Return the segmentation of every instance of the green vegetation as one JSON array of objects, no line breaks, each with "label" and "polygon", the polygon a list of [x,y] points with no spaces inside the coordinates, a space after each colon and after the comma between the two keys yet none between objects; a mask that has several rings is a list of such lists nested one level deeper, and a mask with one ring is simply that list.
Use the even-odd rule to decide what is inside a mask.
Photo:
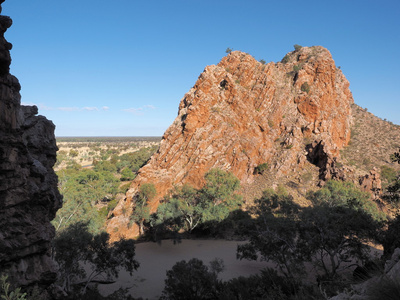
[{"label": "green vegetation", "polygon": [[109,243],[109,235],[104,232],[94,235],[89,232],[88,223],[78,222],[59,232],[53,242],[53,256],[59,265],[61,274],[60,279],[60,284],[66,293],[73,296],[76,299],[85,294],[89,284],[94,282],[101,283],[111,283],[118,277],[119,269],[122,268],[131,273],[139,267],[139,263],[134,259],[135,253],[135,246],[133,240],[122,240],[113,243]]},{"label": "green vegetation", "polygon": [[59,179],[59,189],[64,197],[63,206],[57,213],[56,217],[52,222],[57,230],[62,230],[79,221],[89,222],[90,231],[94,233],[100,231],[106,219],[102,219],[96,206],[102,201],[108,202],[114,198],[118,190],[119,179],[111,172],[102,170],[102,171],[86,169],[81,169],[69,168],[57,172]]},{"label": "green vegetation", "polygon": [[285,63],[289,62],[290,58],[289,54],[286,54],[281,61],[281,63],[287,64]]},{"label": "green vegetation", "polygon": [[264,174],[265,171],[268,170],[269,166],[268,163],[263,163],[259,165],[254,169],[254,174]]},{"label": "green vegetation", "polygon": [[331,180],[330,179],[323,188],[315,192],[308,193],[308,198],[312,201],[314,205],[322,205],[330,207],[343,207],[365,212],[377,221],[386,219],[384,215],[378,208],[374,202],[370,200],[370,196],[368,193],[360,191],[353,183]]},{"label": "green vegetation", "polygon": [[[400,175],[395,176],[394,180],[393,177],[393,172],[391,172],[390,175],[389,180],[392,179],[392,180],[387,187],[382,198],[392,205],[393,206],[397,208],[400,204]],[[400,165],[400,150],[399,148],[399,152],[395,152],[391,157],[391,159],[395,164],[396,162]]]},{"label": "green vegetation", "polygon": [[150,183],[145,183],[140,186],[138,194],[135,200],[135,206],[130,218],[131,221],[136,223],[139,227],[139,233],[142,234],[144,233],[144,222],[150,220],[150,213],[149,202],[156,196],[157,192],[154,184]]},{"label": "green vegetation", "polygon": [[207,267],[200,259],[193,258],[187,262],[184,260],[176,263],[171,270],[167,271],[167,278],[165,281],[165,287],[161,299],[187,300],[188,299],[217,299],[218,291],[220,282],[217,278],[218,271],[222,271],[223,267],[220,261],[214,261],[213,265],[218,267],[217,268]]},{"label": "green vegetation", "polygon": [[201,260],[194,258],[187,262],[183,260],[175,264],[171,270],[167,271],[167,278],[165,281],[165,287],[161,299],[166,300],[184,300],[188,299],[211,300],[251,299],[254,300],[274,300],[279,299],[283,300],[298,299],[321,299],[321,294],[302,284],[291,281],[284,277],[278,274],[276,270],[270,268],[262,270],[260,274],[247,277],[241,276],[224,282],[218,279],[217,275],[223,268],[223,261],[216,259],[210,263],[210,266],[205,265]]},{"label": "green vegetation", "polygon": [[382,165],[381,168],[381,172],[380,174],[382,179],[387,182],[390,183],[396,180],[397,174],[397,172],[392,168],[385,165]]},{"label": "green vegetation", "polygon": [[274,262],[283,275],[294,284],[298,284],[304,274],[304,262],[312,262],[315,266],[320,282],[328,290],[332,292],[340,286],[341,278],[338,271],[341,266],[350,260],[366,261],[370,252],[366,242],[377,239],[376,231],[382,226],[369,213],[368,209],[364,210],[362,194],[347,186],[340,188],[329,189],[330,186],[338,187],[332,183],[323,191],[310,194],[314,203],[312,207],[302,208],[293,202],[293,198],[286,193],[270,190],[266,190],[261,198],[255,201],[255,205],[251,208],[250,213],[256,217],[253,222],[249,224],[249,232],[250,238],[248,244],[238,245],[238,258],[243,259],[255,260],[259,258]]},{"label": "green vegetation", "polygon": [[302,69],[303,65],[301,64],[297,65],[294,65],[293,68],[293,72],[296,73],[297,73]]},{"label": "green vegetation", "polygon": [[225,51],[227,54],[231,53],[233,50],[232,49],[228,47]]},{"label": "green vegetation", "polygon": [[239,180],[232,174],[219,169],[212,169],[205,175],[206,185],[201,189],[197,190],[187,184],[179,188],[175,188],[170,197],[166,197],[164,201],[160,205],[156,213],[152,217],[151,225],[155,228],[159,230],[169,230],[175,232],[180,230],[193,231],[197,226],[208,227],[212,227],[215,223],[220,222],[226,219],[232,211],[238,209],[243,202],[242,197],[235,193],[240,187]]},{"label": "green vegetation", "polygon": [[301,86],[301,91],[308,93],[309,93],[310,89],[310,87],[308,83],[306,82],[304,82]]},{"label": "green vegetation", "polygon": [[69,156],[74,157],[78,156],[78,154],[79,154],[77,150],[71,149],[69,152]]},{"label": "green vegetation", "polygon": [[296,44],[292,47],[294,47],[295,51],[297,51],[301,49],[303,47],[300,45]]},{"label": "green vegetation", "polygon": [[8,276],[3,274],[0,278],[0,295],[1,299],[6,300],[25,300],[27,295],[26,293],[23,293],[19,287],[14,289],[12,288],[10,283],[8,281]]},{"label": "green vegetation", "polygon": [[156,151],[157,147],[152,147],[142,148],[136,152],[123,154],[119,156],[115,154],[105,153],[102,158],[93,162],[93,169],[85,168],[73,161],[67,165],[67,168],[57,171],[59,182],[59,190],[63,197],[63,207],[57,213],[56,217],[52,222],[57,231],[65,228],[80,221],[88,223],[90,233],[99,233],[103,228],[108,214],[116,205],[115,197],[120,192],[126,192],[129,183],[121,186],[121,181],[129,181],[135,178],[138,170],[148,161],[152,154]]},{"label": "green vegetation", "polygon": [[[155,213],[150,215],[149,205],[158,193],[152,183],[142,184],[134,198],[134,209],[128,218],[139,226],[140,235],[148,232],[162,238],[184,233],[188,235],[205,234],[209,235],[227,228],[249,241],[237,247],[237,258],[255,260],[259,259],[274,262],[277,269],[266,269],[259,274],[248,277],[239,277],[225,282],[218,279],[218,275],[223,269],[223,262],[215,260],[208,266],[198,259],[178,262],[167,273],[162,299],[318,299],[332,296],[350,284],[339,270],[351,261],[361,265],[371,259],[368,246],[369,241],[383,244],[385,257],[390,257],[396,247],[400,247],[400,216],[388,221],[367,192],[360,191],[353,183],[331,180],[318,190],[308,192],[306,197],[313,205],[309,207],[299,207],[282,184],[275,190],[268,189],[245,211],[240,210],[243,200],[237,193],[240,188],[240,182],[233,174],[219,169],[212,169],[204,176],[205,184],[200,190],[187,185],[175,187],[163,200]],[[75,162],[58,171],[60,192],[64,195],[64,205],[53,222],[57,230],[52,253],[61,268],[61,285],[72,299],[98,299],[89,295],[88,287],[102,276],[102,282],[112,282],[118,275],[118,267],[133,272],[140,265],[135,259],[135,247],[133,241],[110,243],[108,234],[103,231],[105,220],[117,203],[116,195],[127,190],[140,167],[144,165],[156,148],[152,147],[121,155],[108,149],[93,164],[92,169],[85,169]],[[382,166],[381,171],[382,178],[389,183],[383,198],[394,205],[400,203],[400,180],[393,168]],[[305,264],[313,264],[316,272],[319,288],[303,281],[306,271]],[[1,295],[11,295],[11,288],[2,277]],[[270,168],[266,162],[255,167],[254,174],[262,174]],[[306,172],[301,177],[304,182],[312,181],[312,172]],[[391,156],[394,162],[400,163],[400,151]],[[379,295],[380,288],[368,290],[371,295]],[[394,291],[398,285],[388,282],[386,286]],[[20,290],[15,289],[16,296],[25,297]],[[126,296],[115,296],[121,300]],[[86,269],[78,262],[85,263]],[[6,298],[2,299],[26,299],[22,298]]]},{"label": "green vegetation", "polygon": [[266,64],[266,61],[264,59],[260,59],[259,62],[264,65]]}]

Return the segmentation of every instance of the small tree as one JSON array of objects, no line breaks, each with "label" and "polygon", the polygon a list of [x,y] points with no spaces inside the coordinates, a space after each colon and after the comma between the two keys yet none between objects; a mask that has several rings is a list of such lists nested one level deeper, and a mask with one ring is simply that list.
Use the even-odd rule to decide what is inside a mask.
[{"label": "small tree", "polygon": [[[386,191],[383,196],[383,200],[384,199],[390,203],[395,206],[398,206],[400,203],[400,176],[399,174],[392,183],[387,187]],[[395,152],[395,153],[391,155],[391,159],[395,164],[396,162],[400,164],[400,150],[399,148],[399,152]]]},{"label": "small tree", "polygon": [[303,261],[305,260],[299,248],[297,236],[297,223],[294,217],[298,210],[297,206],[293,203],[291,196],[279,195],[271,190],[265,190],[261,198],[255,201],[255,205],[251,209],[251,213],[257,217],[250,230],[250,236],[249,243],[238,246],[237,253],[237,257],[240,259],[257,260],[260,256],[261,260],[273,261],[285,276],[292,279],[304,271]]},{"label": "small tree", "polygon": [[225,52],[228,54],[232,52],[233,50],[232,49],[228,47]]},{"label": "small tree", "polygon": [[227,217],[232,210],[239,208],[243,200],[241,196],[235,193],[240,187],[240,183],[239,179],[235,177],[233,173],[228,172],[215,168],[206,173],[205,176],[206,184],[200,191],[201,204],[203,209],[202,222],[213,221],[221,221]]},{"label": "small tree", "polygon": [[400,164],[400,150],[399,148],[399,152],[395,152],[391,157],[391,160],[394,162],[396,162]]},{"label": "small tree", "polygon": [[171,197],[159,206],[157,213],[161,216],[158,223],[172,220],[177,230],[184,228],[190,232],[198,226],[202,221],[203,207],[201,206],[199,192],[195,189],[189,185],[186,184],[181,187],[176,187]]},{"label": "small tree", "polygon": [[197,299],[201,300],[214,299],[218,299],[218,291],[220,284],[218,279],[216,270],[210,270],[201,260],[194,258],[187,262],[184,260],[176,263],[171,270],[167,271],[167,278],[165,281],[165,287],[161,299],[165,300],[169,299],[174,300],[184,300]]},{"label": "small tree", "polygon": [[[84,295],[89,284],[95,282],[99,283],[104,281],[105,276],[107,282],[112,282],[114,278],[118,277],[118,272],[121,267],[128,271],[130,274],[139,267],[139,263],[134,259],[135,253],[135,246],[133,240],[123,240],[113,243],[109,243],[109,236],[105,231],[95,236],[89,232],[87,223],[78,222],[59,232],[53,242],[52,255],[60,266],[61,278],[61,285],[67,293],[71,293],[75,288],[83,285],[83,289],[79,293]],[[88,268],[84,268],[84,264],[89,267],[91,273],[87,273]],[[101,275],[102,281],[98,280]]]},{"label": "small tree", "polygon": [[121,181],[128,181],[133,180],[136,176],[130,168],[126,167],[121,171]]},{"label": "small tree", "polygon": [[175,189],[170,197],[165,199],[163,203],[159,206],[156,214],[153,218],[152,222],[154,226],[163,225],[171,228],[175,231],[182,229],[188,230],[190,232],[200,225],[209,222],[218,222],[223,220],[228,217],[229,213],[240,207],[243,198],[235,193],[240,187],[240,181],[231,173],[218,169],[211,169],[205,176],[206,184],[202,189],[197,190],[187,184],[183,186]]},{"label": "small tree", "polygon": [[80,154],[79,153],[77,150],[73,149],[72,148],[69,152],[69,156],[72,157],[76,157]]},{"label": "small tree", "polygon": [[131,221],[137,223],[139,226],[139,233],[143,235],[144,229],[144,222],[150,220],[150,209],[148,205],[151,200],[156,196],[157,192],[154,184],[150,183],[145,183],[140,186],[138,194],[136,200],[135,207],[130,218]]},{"label": "small tree", "polygon": [[300,238],[302,251],[311,255],[313,263],[323,272],[325,278],[331,280],[336,278],[338,269],[345,263],[356,259],[364,261],[368,258],[369,248],[367,242],[374,238],[379,227],[372,217],[363,211],[353,209],[342,206],[329,207],[325,205],[304,209],[300,216],[301,221],[300,226]]}]

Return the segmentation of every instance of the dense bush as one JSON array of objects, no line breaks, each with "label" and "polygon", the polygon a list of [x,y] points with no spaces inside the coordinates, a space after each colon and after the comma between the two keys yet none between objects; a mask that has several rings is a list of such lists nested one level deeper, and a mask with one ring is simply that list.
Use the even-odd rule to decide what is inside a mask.
[{"label": "dense bush", "polygon": [[88,223],[78,222],[58,232],[53,242],[52,254],[59,265],[61,274],[59,283],[66,293],[75,295],[72,298],[76,299],[85,294],[89,285],[94,282],[99,283],[99,278],[103,282],[111,282],[118,277],[120,267],[131,273],[139,267],[139,263],[134,259],[135,255],[135,246],[133,240],[122,240],[112,243],[109,242],[109,235],[104,232],[94,235],[89,232]]},{"label": "dense bush", "polygon": [[[240,182],[233,174],[219,169],[211,169],[205,176],[206,185],[201,189],[197,190],[188,185],[175,188],[171,196],[166,198],[159,206],[156,214],[152,216],[152,222],[153,227],[166,226],[173,231],[177,231],[183,229],[190,232],[198,226],[216,226],[215,222],[220,222],[228,217],[231,211],[239,208],[243,201],[242,197],[235,193],[240,187]],[[159,230],[164,230],[160,227]]]},{"label": "dense bush", "polygon": [[322,205],[332,207],[340,206],[362,211],[368,214],[375,220],[385,220],[386,218],[385,214],[381,211],[380,211],[375,202],[370,199],[370,194],[362,191],[352,183],[334,180],[328,180],[324,187],[315,192],[311,192],[307,194],[308,199],[312,201],[314,205]]},{"label": "dense bush", "polygon": [[310,87],[308,83],[306,82],[304,82],[301,86],[301,91],[308,93],[309,93],[310,89]]},{"label": "dense bush", "polygon": [[263,163],[259,165],[254,169],[254,174],[263,174],[267,169],[268,171],[269,166],[268,163]]}]

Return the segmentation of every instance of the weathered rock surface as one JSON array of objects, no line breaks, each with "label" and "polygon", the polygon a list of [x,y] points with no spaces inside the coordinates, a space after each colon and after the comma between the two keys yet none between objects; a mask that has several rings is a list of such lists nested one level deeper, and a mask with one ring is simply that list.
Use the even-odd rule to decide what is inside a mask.
[{"label": "weathered rock surface", "polygon": [[9,73],[11,44],[4,39],[4,33],[11,25],[11,19],[0,15],[0,272],[5,272],[9,274],[11,280],[21,285],[28,285],[39,284],[48,285],[56,280],[57,272],[57,267],[49,255],[50,243],[55,233],[54,229],[50,222],[55,216],[56,211],[61,205],[62,198],[57,189],[57,178],[52,168],[56,160],[56,154],[57,148],[54,133],[55,126],[43,116],[36,116],[38,111],[36,106],[20,106],[20,85],[17,79]]},{"label": "weathered rock surface", "polygon": [[335,166],[335,158],[350,139],[351,107],[353,100],[347,79],[336,66],[329,51],[322,47],[316,46],[291,52],[279,63],[262,64],[249,55],[238,51],[234,51],[222,59],[218,65],[207,66],[192,89],[181,100],[177,118],[164,134],[159,150],[141,170],[129,189],[124,200],[119,202],[108,225],[108,231],[114,240],[123,237],[132,237],[138,234],[137,228],[129,228],[129,216],[134,206],[134,198],[141,184],[148,182],[155,183],[158,194],[151,204],[151,210],[155,211],[161,198],[170,190],[173,185],[187,183],[198,188],[202,186],[204,174],[209,170],[216,167],[233,172],[245,184],[251,183],[254,178],[253,172],[257,165],[267,162],[276,179],[300,169],[307,163],[312,163],[320,167],[320,179],[326,179],[340,177]]},{"label": "weathered rock surface", "polygon": [[365,175],[360,177],[359,182],[361,189],[370,193],[372,197],[372,199],[376,200],[379,199],[382,193],[382,182],[380,178],[380,175],[376,168],[375,168],[369,171],[369,173]]}]

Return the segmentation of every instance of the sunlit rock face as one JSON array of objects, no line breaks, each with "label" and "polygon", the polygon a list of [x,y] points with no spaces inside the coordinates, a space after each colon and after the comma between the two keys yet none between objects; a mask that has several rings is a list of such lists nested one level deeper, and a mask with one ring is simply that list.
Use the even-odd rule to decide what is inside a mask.
[{"label": "sunlit rock face", "polygon": [[[50,223],[61,204],[62,198],[57,189],[57,178],[52,168],[56,160],[57,147],[54,132],[55,127],[53,123],[42,116],[36,116],[38,110],[36,106],[21,106],[20,85],[17,79],[9,73],[11,59],[9,51],[13,46],[4,39],[4,32],[12,25],[11,18],[0,15],[0,22],[0,271],[8,273],[10,280],[20,285],[48,285],[56,281],[57,267],[49,256],[50,243],[55,234],[55,230]],[[0,4],[5,0],[0,0]]]},{"label": "sunlit rock face", "polygon": [[156,198],[150,203],[152,211],[156,210],[160,200],[173,186],[188,183],[198,188],[204,184],[204,174],[212,168],[220,168],[234,173],[245,184],[253,182],[256,165],[266,162],[271,166],[277,178],[291,172],[301,169],[306,162],[311,162],[320,168],[320,177],[324,180],[339,176],[334,167],[335,158],[350,139],[351,107],[353,101],[348,82],[340,69],[336,67],[329,51],[321,46],[302,48],[287,54],[281,62],[264,64],[256,60],[250,55],[237,51],[231,52],[216,65],[207,66],[195,84],[180,102],[178,116],[164,134],[159,150],[140,171],[123,201],[117,206],[108,225],[108,231],[114,239],[137,236],[138,232],[134,226],[129,228],[129,215],[133,208],[133,200],[141,184],[149,182],[155,184],[158,194]]}]

